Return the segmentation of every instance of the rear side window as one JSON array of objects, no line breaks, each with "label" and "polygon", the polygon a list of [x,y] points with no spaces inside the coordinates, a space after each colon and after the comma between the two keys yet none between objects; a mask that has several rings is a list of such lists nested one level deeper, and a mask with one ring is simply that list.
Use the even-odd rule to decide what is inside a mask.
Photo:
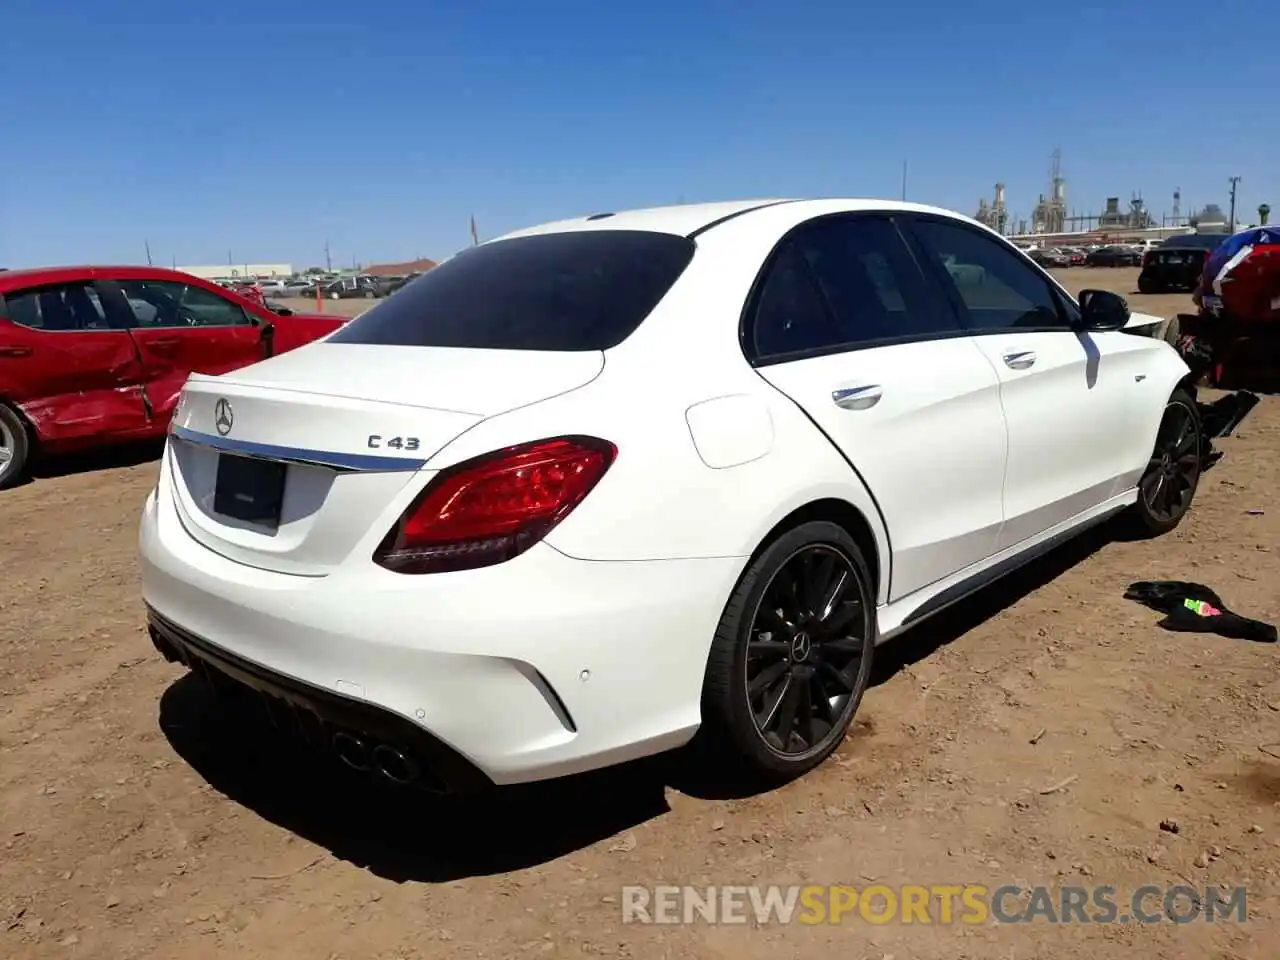
[{"label": "rear side window", "polygon": [[328,338],[333,343],[546,351],[597,351],[614,347],[635,331],[680,276],[694,255],[695,243],[684,237],[647,231],[588,231],[511,238],[471,248],[438,265]]},{"label": "rear side window", "polygon": [[100,301],[90,282],[42,287],[3,295],[5,310],[10,320],[24,327],[53,332],[66,332],[111,329]]},{"label": "rear side window", "polygon": [[774,362],[820,351],[829,352],[953,335],[962,331],[954,312],[944,301],[938,303],[892,221],[884,217],[825,218],[806,223],[785,240],[767,266],[744,342],[750,360]]}]

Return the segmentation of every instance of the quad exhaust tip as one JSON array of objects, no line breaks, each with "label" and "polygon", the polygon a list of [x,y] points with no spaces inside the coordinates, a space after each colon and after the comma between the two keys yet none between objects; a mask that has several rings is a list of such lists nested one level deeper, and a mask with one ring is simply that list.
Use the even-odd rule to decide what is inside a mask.
[{"label": "quad exhaust tip", "polygon": [[385,777],[398,784],[405,785],[411,783],[417,779],[420,771],[418,765],[414,760],[398,749],[387,745],[379,745],[373,752],[374,767]]},{"label": "quad exhaust tip", "polygon": [[348,766],[358,771],[365,772],[375,771],[395,783],[406,786],[419,778],[421,771],[417,762],[398,748],[385,744],[380,744],[372,747],[362,738],[346,732],[337,732],[333,738],[333,747],[340,759]]},{"label": "quad exhaust tip", "polygon": [[333,746],[340,759],[351,768],[365,773],[371,769],[370,760],[370,751],[366,741],[345,732],[339,732],[333,736]]}]

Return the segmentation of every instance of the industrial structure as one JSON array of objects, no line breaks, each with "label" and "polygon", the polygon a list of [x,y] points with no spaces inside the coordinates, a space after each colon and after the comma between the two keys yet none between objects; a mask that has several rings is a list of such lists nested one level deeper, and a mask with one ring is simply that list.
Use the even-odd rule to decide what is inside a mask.
[{"label": "industrial structure", "polygon": [[1050,180],[1051,194],[1048,200],[1042,193],[1033,211],[1031,220],[1033,233],[1052,233],[1061,232],[1066,229],[1066,216],[1065,181],[1061,169],[1061,149],[1055,149],[1052,156],[1050,172]]},{"label": "industrial structure", "polygon": [[1230,231],[1234,220],[1216,204],[1208,204],[1190,216],[1182,215],[1182,189],[1176,186],[1172,195],[1172,214],[1158,218],[1150,212],[1141,193],[1134,192],[1124,208],[1118,196],[1106,197],[1100,213],[1078,213],[1067,206],[1066,178],[1063,173],[1061,150],[1056,148],[1051,155],[1048,182],[1049,192],[1040,194],[1028,218],[1019,217],[1009,212],[1004,182],[995,184],[994,200],[980,199],[974,219],[1005,236],[1031,242],[1115,242],[1119,240],[1159,239],[1197,229],[1208,232]]},{"label": "industrial structure", "polygon": [[998,182],[995,186],[995,195],[993,204],[989,205],[985,199],[979,200],[979,207],[974,219],[1001,234],[1007,234],[1009,230],[1009,217],[1005,199],[1005,184]]}]

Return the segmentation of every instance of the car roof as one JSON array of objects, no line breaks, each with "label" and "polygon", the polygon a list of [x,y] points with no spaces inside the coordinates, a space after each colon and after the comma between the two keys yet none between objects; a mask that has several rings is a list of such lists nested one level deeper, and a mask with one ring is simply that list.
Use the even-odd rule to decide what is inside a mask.
[{"label": "car roof", "polygon": [[491,243],[514,238],[556,233],[598,230],[639,230],[685,236],[693,236],[733,220],[740,226],[750,223],[750,214],[785,204],[792,207],[798,219],[803,220],[811,211],[814,216],[832,212],[891,211],[930,213],[974,223],[972,219],[951,211],[929,206],[876,198],[847,198],[779,199],[775,198],[675,205],[610,212],[550,222],[514,231],[487,242]]},{"label": "car roof", "polygon": [[1202,250],[1206,248],[1205,240],[1219,244],[1232,235],[1225,233],[1208,232],[1204,233],[1190,233],[1167,238],[1160,243],[1161,247],[1169,249],[1183,247],[1198,249]]}]

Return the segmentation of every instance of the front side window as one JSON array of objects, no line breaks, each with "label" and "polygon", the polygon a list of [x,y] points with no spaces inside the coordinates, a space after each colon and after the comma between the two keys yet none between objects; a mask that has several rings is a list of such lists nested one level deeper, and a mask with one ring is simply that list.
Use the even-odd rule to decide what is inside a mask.
[{"label": "front side window", "polygon": [[32,329],[54,332],[64,332],[112,329],[96,292],[89,282],[53,285],[4,294],[5,309],[9,319],[18,324]]},{"label": "front side window", "polygon": [[198,326],[202,327],[243,326],[251,322],[240,306],[203,288],[174,281],[136,280],[119,282],[119,286],[126,297],[139,326],[145,328]]},{"label": "front side window", "polygon": [[1042,273],[999,241],[972,228],[939,220],[919,219],[913,225],[924,252],[949,280],[968,316],[968,328],[975,333],[1015,330],[1067,329],[1051,284]]}]

